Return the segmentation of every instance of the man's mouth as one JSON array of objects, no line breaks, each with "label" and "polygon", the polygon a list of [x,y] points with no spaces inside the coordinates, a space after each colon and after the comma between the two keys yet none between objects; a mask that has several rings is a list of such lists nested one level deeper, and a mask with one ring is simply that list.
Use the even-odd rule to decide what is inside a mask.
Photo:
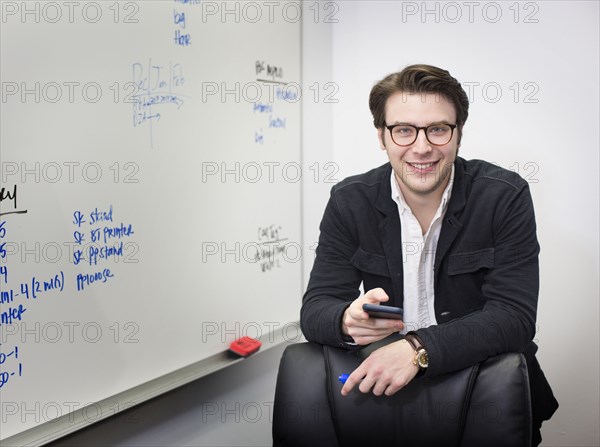
[{"label": "man's mouth", "polygon": [[405,162],[416,171],[428,171],[433,170],[438,163],[440,161],[434,161],[436,162],[420,163],[415,163]]}]

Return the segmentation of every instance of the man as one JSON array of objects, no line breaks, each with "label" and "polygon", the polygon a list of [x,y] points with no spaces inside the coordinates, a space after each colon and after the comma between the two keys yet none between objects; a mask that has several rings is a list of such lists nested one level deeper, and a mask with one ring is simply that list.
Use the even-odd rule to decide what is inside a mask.
[{"label": "man", "polygon": [[[420,374],[431,377],[465,368],[502,352],[524,352],[528,364],[532,397],[533,425],[533,445],[539,445],[541,423],[553,414],[558,405],[535,357],[537,346],[532,342],[535,328],[539,284],[538,245],[533,207],[528,183],[516,174],[480,160],[467,161],[457,156],[464,125],[468,116],[469,100],[461,84],[445,70],[427,65],[413,65],[386,77],[372,88],[369,103],[381,148],[387,152],[389,163],[361,175],[351,177],[334,186],[320,228],[321,232],[315,261],[301,311],[301,325],[307,340],[356,350],[400,330],[406,337],[376,350],[351,374],[342,389],[343,396],[356,387],[362,392],[391,396]],[[361,308],[364,303],[384,304],[404,308],[404,321],[371,317]],[[361,282],[366,293],[359,297]]]}]

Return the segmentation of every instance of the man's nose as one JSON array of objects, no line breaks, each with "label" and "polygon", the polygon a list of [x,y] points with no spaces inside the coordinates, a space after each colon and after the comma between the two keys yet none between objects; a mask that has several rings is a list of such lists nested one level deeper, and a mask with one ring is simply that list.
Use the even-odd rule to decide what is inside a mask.
[{"label": "man's nose", "polygon": [[417,137],[415,141],[412,146],[412,151],[415,153],[424,154],[432,151],[431,143],[427,140],[426,135],[426,129],[419,129],[418,132]]}]

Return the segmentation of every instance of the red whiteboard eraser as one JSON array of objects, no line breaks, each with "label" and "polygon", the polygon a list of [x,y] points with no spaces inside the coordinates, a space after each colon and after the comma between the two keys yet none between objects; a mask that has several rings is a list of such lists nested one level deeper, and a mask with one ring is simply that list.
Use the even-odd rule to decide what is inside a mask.
[{"label": "red whiteboard eraser", "polygon": [[246,357],[258,351],[262,344],[259,340],[254,339],[247,336],[245,336],[232,342],[229,349],[233,352],[241,356]]}]

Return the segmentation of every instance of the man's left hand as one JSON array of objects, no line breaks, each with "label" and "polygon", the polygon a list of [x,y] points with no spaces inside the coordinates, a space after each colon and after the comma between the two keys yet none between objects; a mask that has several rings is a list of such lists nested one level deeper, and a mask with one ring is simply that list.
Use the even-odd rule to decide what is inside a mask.
[{"label": "man's left hand", "polygon": [[368,393],[372,389],[373,394],[379,396],[383,394],[390,396],[408,384],[418,373],[419,367],[413,363],[415,352],[409,343],[403,339],[380,348],[371,353],[348,378],[342,388],[341,393],[345,396],[359,383],[358,389],[363,393]]}]

